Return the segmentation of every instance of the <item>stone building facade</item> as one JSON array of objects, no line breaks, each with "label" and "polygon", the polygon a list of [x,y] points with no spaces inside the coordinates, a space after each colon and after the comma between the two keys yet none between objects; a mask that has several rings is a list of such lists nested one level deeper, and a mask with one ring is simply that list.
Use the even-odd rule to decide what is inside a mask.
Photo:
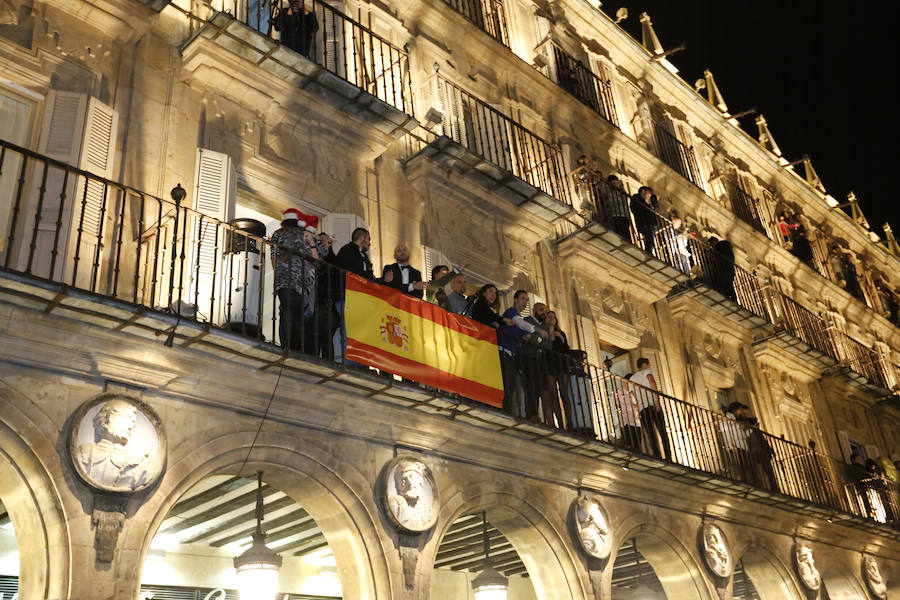
[{"label": "stone building facade", "polygon": [[[866,559],[873,558],[891,596],[900,592],[900,533],[895,479],[860,487],[845,471],[853,453],[885,463],[900,459],[900,324],[897,320],[900,252],[888,229],[883,239],[826,193],[808,161],[792,165],[781,154],[761,116],[758,141],[737,127],[709,73],[700,94],[678,77],[645,16],[643,44],[634,40],[592,2],[507,0],[293,2],[317,16],[304,47],[273,26],[283,8],[262,0],[0,0],[0,504],[0,577],[24,598],[87,600],[176,597],[173,590],[234,589],[230,559],[243,547],[253,473],[262,470],[282,529],[288,550],[279,590],[289,598],[466,599],[482,559],[474,516],[483,514],[507,568],[511,598],[882,598]],[[376,271],[391,261],[394,245],[405,241],[424,274],[441,262],[467,265],[470,283],[495,282],[506,306],[519,288],[555,309],[572,345],[586,350],[596,402],[591,437],[513,417],[489,406],[278,348],[273,282],[262,276],[257,335],[223,329],[216,289],[201,277],[204,246],[231,219],[259,219],[271,235],[288,206],[315,216],[343,244],[357,225],[369,228]],[[160,473],[126,494],[104,491],[77,469],[80,447],[71,440],[93,400],[122,397],[165,437]],[[672,416],[670,461],[622,446],[609,394],[641,356],[649,358]],[[774,450],[779,479],[775,491],[729,475],[716,433],[723,405],[749,404]],[[404,532],[392,521],[384,498],[385,466],[399,456],[421,461],[434,477],[436,523],[423,533]],[[623,239],[614,232],[604,201],[609,174],[616,174],[631,194],[650,185],[659,199],[650,248],[637,220]],[[578,500],[598,501],[611,551],[607,558],[592,557],[579,540]],[[722,578],[705,561],[705,525],[718,525],[734,567]],[[732,242],[731,293],[715,279],[723,264],[704,242],[711,235]],[[805,231],[812,257],[800,260],[796,236],[786,242],[777,218],[783,212]],[[811,547],[822,585],[811,585],[798,547]],[[810,463],[827,490],[810,492]],[[693,250],[687,266],[678,257],[679,238]]]}]

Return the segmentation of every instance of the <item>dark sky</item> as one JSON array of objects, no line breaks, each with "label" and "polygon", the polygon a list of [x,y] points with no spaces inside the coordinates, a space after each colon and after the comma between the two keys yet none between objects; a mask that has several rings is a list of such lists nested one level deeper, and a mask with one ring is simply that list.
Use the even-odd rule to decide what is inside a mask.
[{"label": "dark sky", "polygon": [[[897,72],[897,4],[893,2],[845,3],[820,1],[774,1],[606,0],[601,9],[613,16],[621,5],[629,10],[629,18],[620,24],[640,42],[640,12],[648,12],[660,41],[667,50],[685,42],[687,49],[670,57],[681,77],[692,84],[709,67],[732,114],[753,107],[765,115],[772,135],[789,161],[808,153],[828,192],[843,203],[849,190],[854,191],[873,229],[881,235],[881,226],[886,220],[900,237],[900,212],[894,179],[900,170],[897,160],[898,129]],[[757,137],[753,116],[740,120],[746,131]]]}]

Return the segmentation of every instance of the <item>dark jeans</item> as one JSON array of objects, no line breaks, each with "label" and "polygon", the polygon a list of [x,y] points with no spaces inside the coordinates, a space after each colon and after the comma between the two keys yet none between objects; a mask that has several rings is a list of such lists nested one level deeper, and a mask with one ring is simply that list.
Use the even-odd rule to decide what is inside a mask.
[{"label": "dark jeans", "polygon": [[671,461],[672,457],[670,443],[666,431],[665,419],[663,411],[652,405],[641,410],[639,414],[643,431],[647,433],[649,442],[649,449],[654,456]]},{"label": "dark jeans", "polygon": [[641,228],[640,232],[643,238],[644,249],[648,254],[652,255],[654,254],[656,226],[646,226]]},{"label": "dark jeans", "polygon": [[503,410],[509,414],[518,417],[524,417],[524,412],[520,406],[519,395],[519,376],[515,358],[511,355],[501,350],[500,353],[500,359],[501,373],[504,387]]},{"label": "dark jeans", "polygon": [[531,419],[538,419],[539,402],[545,391],[546,383],[546,368],[543,356],[531,350],[528,354],[517,356],[524,395],[524,401],[525,417]]},{"label": "dark jeans", "polygon": [[304,316],[304,297],[296,291],[286,288],[277,291],[280,304],[280,321],[279,328],[281,347],[295,351],[300,350],[311,354],[315,353],[316,341],[315,335],[316,325],[313,315]]},{"label": "dark jeans", "polygon": [[612,216],[609,223],[612,230],[627,241],[631,242],[630,231],[630,218],[623,216]]},{"label": "dark jeans", "polygon": [[621,430],[621,435],[622,443],[626,448],[639,451],[641,450],[641,427],[633,425],[622,425]]}]

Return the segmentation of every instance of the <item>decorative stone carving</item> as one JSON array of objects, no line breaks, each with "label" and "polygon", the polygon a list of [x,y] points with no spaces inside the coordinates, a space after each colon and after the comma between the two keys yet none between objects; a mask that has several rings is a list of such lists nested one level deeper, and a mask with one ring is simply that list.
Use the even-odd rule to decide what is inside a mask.
[{"label": "decorative stone carving", "polygon": [[874,558],[870,556],[865,556],[862,563],[863,577],[871,594],[876,598],[883,599],[887,597],[887,593],[886,582],[881,572],[878,564]]},{"label": "decorative stone carving", "polygon": [[92,513],[92,524],[95,529],[95,538],[96,560],[100,562],[108,563],[113,561],[118,536],[124,524],[125,514],[120,512],[103,510],[95,508]]},{"label": "decorative stone carving", "polygon": [[437,486],[430,470],[422,461],[409,457],[397,457],[388,466],[385,479],[385,508],[392,521],[402,530],[416,533],[425,531],[433,527],[437,520],[439,509],[439,496]]},{"label": "decorative stone carving", "polygon": [[74,418],[69,443],[69,451],[75,471],[82,480],[94,489],[106,492],[131,493],[142,490],[154,484],[162,474],[166,461],[166,439],[160,420],[148,405],[136,399],[116,393],[107,393],[81,406]]},{"label": "decorative stone carving", "polygon": [[712,523],[705,523],[702,527],[701,543],[705,562],[711,573],[719,577],[726,578],[730,576],[733,570],[733,562],[731,552],[726,540],[724,533],[718,526]]},{"label": "decorative stone carving", "polygon": [[796,570],[799,578],[804,587],[811,591],[816,591],[820,589],[822,582],[821,575],[815,564],[812,549],[806,542],[797,542],[794,547],[793,556]]},{"label": "decorative stone carving", "polygon": [[608,520],[598,500],[592,496],[580,496],[575,503],[575,525],[581,547],[589,556],[602,560],[607,558],[611,551],[611,538]]}]

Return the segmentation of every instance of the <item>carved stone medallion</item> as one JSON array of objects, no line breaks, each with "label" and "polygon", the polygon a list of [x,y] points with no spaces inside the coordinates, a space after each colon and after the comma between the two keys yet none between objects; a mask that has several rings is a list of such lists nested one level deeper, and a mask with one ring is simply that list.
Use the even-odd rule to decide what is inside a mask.
[{"label": "carved stone medallion", "polygon": [[116,393],[102,395],[82,405],[74,416],[69,443],[69,451],[74,468],[79,477],[91,487],[106,492],[129,493],[140,491],[154,484],[163,472],[166,461],[166,438],[159,418],[148,405],[136,399]]},{"label": "carved stone medallion", "polygon": [[796,570],[799,578],[804,587],[811,591],[816,591],[820,589],[822,582],[821,575],[815,564],[812,549],[806,542],[797,542],[794,547],[793,555]]},{"label": "carved stone medallion", "polygon": [[874,558],[870,556],[866,556],[863,560],[863,577],[871,594],[876,598],[883,599],[887,597],[887,593],[886,582],[881,572],[878,564]]},{"label": "carved stone medallion", "polygon": [[733,570],[733,562],[731,552],[727,542],[723,531],[717,525],[710,523],[705,523],[702,528],[701,542],[702,546],[704,560],[711,573],[719,577],[726,578],[730,576]]},{"label": "carved stone medallion", "polygon": [[582,548],[589,556],[602,560],[607,558],[611,551],[611,540],[610,529],[606,515],[597,499],[591,496],[581,496],[575,502],[575,526],[578,536],[578,540]]},{"label": "carved stone medallion", "polygon": [[430,470],[423,462],[411,457],[396,457],[388,466],[386,471],[384,495],[386,512],[400,529],[411,532],[423,532],[433,527],[436,522],[440,508],[438,488]]}]

